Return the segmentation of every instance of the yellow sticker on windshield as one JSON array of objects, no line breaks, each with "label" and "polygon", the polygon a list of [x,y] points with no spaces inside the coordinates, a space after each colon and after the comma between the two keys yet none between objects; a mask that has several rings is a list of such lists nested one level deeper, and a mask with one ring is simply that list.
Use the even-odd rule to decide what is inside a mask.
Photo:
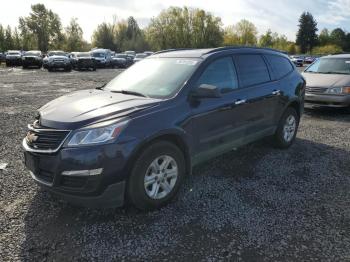
[{"label": "yellow sticker on windshield", "polygon": [[197,64],[198,61],[194,60],[190,60],[188,59],[186,60],[182,59],[180,60],[176,60],[176,64],[180,64],[193,66]]}]

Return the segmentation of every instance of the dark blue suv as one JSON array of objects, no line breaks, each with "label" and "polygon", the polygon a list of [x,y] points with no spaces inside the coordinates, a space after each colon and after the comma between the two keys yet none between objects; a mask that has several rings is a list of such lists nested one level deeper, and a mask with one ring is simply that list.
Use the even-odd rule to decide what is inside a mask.
[{"label": "dark blue suv", "polygon": [[281,148],[288,148],[294,141],[303,109],[305,86],[305,81],[285,54],[269,49],[225,47],[227,48],[187,50],[169,50],[159,52],[139,62],[120,74],[103,88],[74,92],[50,102],[40,109],[23,142],[26,166],[37,183],[73,203],[93,207],[112,207],[121,206],[126,201],[143,210],[158,208],[169,202],[177,192],[186,175],[190,174],[194,165],[235,148],[265,137],[271,137],[275,145]]}]

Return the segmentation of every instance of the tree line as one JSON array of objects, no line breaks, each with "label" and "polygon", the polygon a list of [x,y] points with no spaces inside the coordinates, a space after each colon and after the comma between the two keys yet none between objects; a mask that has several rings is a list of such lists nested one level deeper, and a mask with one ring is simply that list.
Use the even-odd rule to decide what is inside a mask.
[{"label": "tree line", "polygon": [[72,18],[68,26],[63,27],[60,17],[51,10],[46,8],[44,4],[36,4],[31,6],[31,11],[28,16],[19,18],[18,26],[13,29],[9,26],[6,27],[0,24],[0,52],[13,49],[20,50],[40,50],[44,52],[51,49],[63,49],[67,51],[86,51],[94,47],[107,48],[119,52],[127,50],[134,50],[138,52],[149,50],[154,51],[173,48],[205,48],[236,45],[267,47],[285,51],[290,54],[301,53],[308,53],[323,54],[350,51],[350,34],[339,27],[331,31],[325,28],[318,34],[317,22],[309,12],[303,12],[299,19],[299,27],[295,42],[289,41],[285,35],[268,30],[260,36],[256,27],[252,22],[244,19],[235,24],[224,27],[220,17],[201,9],[184,7],[171,7],[160,12],[159,16],[153,17],[146,28],[140,28],[137,22],[132,16],[125,20],[118,20],[114,18],[112,23],[104,22],[98,25],[94,31],[90,43],[83,39],[83,31],[76,18]]}]

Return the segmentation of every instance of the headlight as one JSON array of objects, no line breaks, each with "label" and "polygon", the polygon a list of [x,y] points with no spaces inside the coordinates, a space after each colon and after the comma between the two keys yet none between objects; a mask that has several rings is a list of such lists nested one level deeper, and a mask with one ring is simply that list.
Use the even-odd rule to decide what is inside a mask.
[{"label": "headlight", "polygon": [[326,92],[328,94],[341,94],[342,92],[342,88],[340,87],[336,87],[332,88],[328,88]]},{"label": "headlight", "polygon": [[111,141],[117,138],[124,128],[125,128],[129,121],[125,121],[117,123],[101,126],[95,125],[88,128],[83,129],[76,131],[69,141],[67,145],[70,146],[77,146],[104,143]]},{"label": "headlight", "polygon": [[345,94],[350,94],[350,86],[347,86],[342,88],[342,93]]}]

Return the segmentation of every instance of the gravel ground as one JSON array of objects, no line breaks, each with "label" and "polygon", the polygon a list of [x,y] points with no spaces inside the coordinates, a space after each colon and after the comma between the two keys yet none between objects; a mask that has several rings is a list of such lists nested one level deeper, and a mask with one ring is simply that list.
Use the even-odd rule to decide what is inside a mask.
[{"label": "gravel ground", "polygon": [[72,260],[121,261],[126,260],[241,261],[350,261],[350,115],[342,110],[319,109],[315,110],[307,109],[302,119],[296,142],[289,150],[275,150],[266,140],[233,151],[195,168],[192,176],[187,178],[177,199],[170,205],[158,211],[143,214],[131,208],[108,210],[94,210],[74,207],[41,190],[30,177],[23,164],[21,141],[26,132],[26,124],[32,122],[35,110],[52,99],[74,90],[93,88],[113,78],[119,70],[100,70],[92,72],[50,73],[40,70],[3,69],[0,72],[0,118],[2,137],[0,144],[0,163],[8,163],[7,169],[0,171],[0,261],[67,261]]}]

